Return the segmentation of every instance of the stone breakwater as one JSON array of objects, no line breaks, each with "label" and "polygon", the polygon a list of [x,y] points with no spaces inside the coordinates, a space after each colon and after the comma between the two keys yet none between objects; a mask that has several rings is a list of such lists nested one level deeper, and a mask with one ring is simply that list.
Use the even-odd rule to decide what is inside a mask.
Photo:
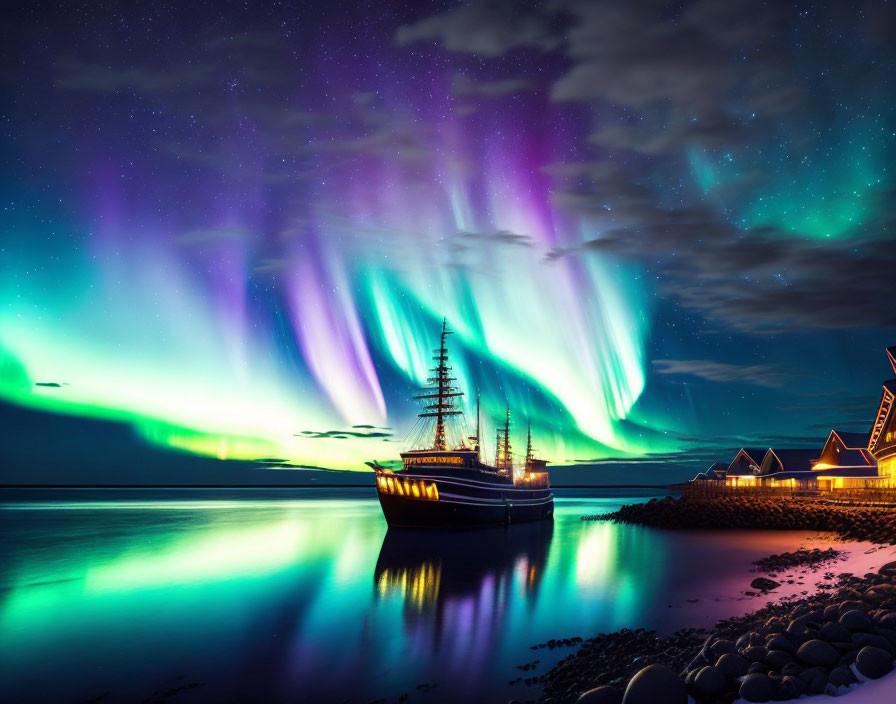
[{"label": "stone breakwater", "polygon": [[896,508],[882,507],[854,507],[813,500],[795,500],[732,496],[721,498],[674,498],[653,499],[645,503],[627,505],[613,513],[583,517],[583,520],[607,520],[619,523],[639,524],[668,529],[736,529],[809,530],[833,532],[844,539],[879,543],[896,544]]},{"label": "stone breakwater", "polygon": [[738,698],[751,702],[785,701],[807,694],[835,693],[838,688],[858,682],[858,676],[874,680],[892,671],[896,650],[896,561],[883,566],[878,573],[858,577],[842,574],[835,593],[821,592],[802,599],[769,605],[748,615],[721,621],[705,638],[697,630],[685,630],[667,638],[645,631],[624,631],[587,640],[577,653],[567,657],[541,679],[545,687],[541,704],[684,704],[690,694],[698,704],[729,704]]}]

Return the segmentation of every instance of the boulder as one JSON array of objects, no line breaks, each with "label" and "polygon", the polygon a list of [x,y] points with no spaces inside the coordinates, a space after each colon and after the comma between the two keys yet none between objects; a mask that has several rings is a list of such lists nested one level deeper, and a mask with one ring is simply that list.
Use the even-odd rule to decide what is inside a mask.
[{"label": "boulder", "polygon": [[839,614],[841,615],[851,610],[864,610],[866,607],[864,603],[856,599],[847,599],[839,603]]},{"label": "boulder", "polygon": [[803,672],[805,668],[800,664],[796,662],[790,662],[785,665],[781,670],[781,674],[785,676],[790,675],[798,675]]},{"label": "boulder", "polygon": [[789,632],[798,633],[804,633],[808,625],[814,621],[812,614],[805,614],[805,615],[792,619],[789,623],[786,630]]},{"label": "boulder", "polygon": [[878,570],[879,574],[890,576],[896,576],[896,561],[885,564]]},{"label": "boulder", "polygon": [[792,660],[791,655],[784,651],[780,650],[770,650],[766,656],[765,663],[771,667],[772,669],[779,670],[785,665]]},{"label": "boulder", "polygon": [[884,650],[891,654],[893,653],[893,647],[888,639],[881,635],[870,633],[857,632],[851,636],[851,641],[855,646],[859,648],[867,646],[873,646]]},{"label": "boulder", "polygon": [[856,609],[852,609],[842,614],[839,619],[839,623],[844,626],[852,632],[870,632],[873,628],[873,624],[869,615],[863,611]]},{"label": "boulder", "polygon": [[791,640],[783,634],[779,633],[769,637],[766,643],[766,647],[770,650],[782,650],[789,653],[794,653],[796,648]]},{"label": "boulder", "polygon": [[839,656],[836,649],[828,643],[819,639],[813,639],[803,644],[796,653],[799,660],[810,666],[830,668],[837,664]]},{"label": "boulder", "polygon": [[768,591],[776,588],[780,586],[780,583],[767,578],[760,577],[753,580],[750,585],[753,588],[762,591]]},{"label": "boulder", "polygon": [[726,653],[719,658],[715,666],[725,677],[733,679],[747,674],[750,663],[740,655],[736,653]]},{"label": "boulder", "polygon": [[641,669],[629,682],[623,697],[622,704],[687,704],[687,693],[685,684],[670,668],[661,665],[655,664]]},{"label": "boulder", "polygon": [[797,676],[806,684],[805,693],[809,695],[821,694],[825,691],[828,681],[828,676],[826,672],[820,668],[808,668]]},{"label": "boulder", "polygon": [[619,688],[607,685],[603,685],[585,692],[576,700],[576,704],[620,704],[623,697],[623,692]]},{"label": "boulder", "polygon": [[694,694],[699,697],[712,698],[716,698],[726,691],[727,685],[727,681],[726,677],[718,668],[711,666],[706,666],[699,671],[693,681],[691,688]]},{"label": "boulder", "polygon": [[748,674],[761,673],[766,675],[769,671],[769,667],[761,662],[754,662],[749,666],[748,670]]},{"label": "boulder", "polygon": [[877,679],[887,674],[893,670],[893,659],[892,655],[883,649],[872,646],[866,646],[860,650],[856,658],[855,665],[859,673],[868,678],[873,679]]},{"label": "boulder", "polygon": [[750,646],[743,651],[743,655],[749,662],[764,662],[768,651],[765,647],[759,646]]},{"label": "boulder", "polygon": [[741,683],[739,691],[739,696],[747,702],[762,703],[770,701],[774,690],[774,684],[771,678],[765,674],[757,673],[748,675]]},{"label": "boulder", "polygon": [[829,682],[836,687],[845,686],[854,683],[856,679],[848,666],[838,666],[832,670],[828,678]]},{"label": "boulder", "polygon": [[791,698],[795,698],[803,694],[806,688],[806,683],[798,677],[788,675],[783,678],[781,683],[783,688],[787,693],[791,694]]},{"label": "boulder", "polygon": [[840,623],[833,621],[824,624],[821,629],[819,634],[822,639],[829,642],[849,642],[851,637],[851,631]]},{"label": "boulder", "polygon": [[863,595],[866,600],[875,603],[880,603],[891,598],[896,598],[896,585],[886,584],[878,584],[878,585],[870,587]]}]

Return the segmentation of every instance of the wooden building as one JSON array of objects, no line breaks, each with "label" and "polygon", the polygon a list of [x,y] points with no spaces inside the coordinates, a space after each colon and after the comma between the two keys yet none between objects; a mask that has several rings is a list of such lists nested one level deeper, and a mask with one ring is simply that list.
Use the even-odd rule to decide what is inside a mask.
[{"label": "wooden building", "polygon": [[[878,471],[882,485],[891,486],[896,485],[896,405],[893,400],[896,396],[896,378],[884,381],[882,394],[878,410],[871,429],[867,449],[877,463]],[[896,345],[886,349],[886,354],[895,374],[896,372]]]},{"label": "wooden building", "polygon": [[759,472],[759,467],[766,450],[741,448],[727,468],[725,475],[726,484],[731,486],[750,485],[754,485]]}]

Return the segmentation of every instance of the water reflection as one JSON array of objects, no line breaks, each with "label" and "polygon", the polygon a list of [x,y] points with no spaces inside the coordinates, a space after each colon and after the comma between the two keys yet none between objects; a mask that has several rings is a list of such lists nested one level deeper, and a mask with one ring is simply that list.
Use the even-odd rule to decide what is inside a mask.
[{"label": "water reflection", "polygon": [[[536,594],[547,562],[553,530],[553,520],[489,529],[474,532],[415,532],[390,529],[384,537],[374,575],[375,594],[380,598],[399,595],[404,598],[405,610],[409,616],[443,612],[448,601],[468,599],[480,602],[483,594],[491,594],[493,602],[509,599],[508,592],[517,576],[527,598]],[[477,610],[491,609],[493,605],[477,603]]]},{"label": "water reflection", "polygon": [[375,498],[263,500],[254,492],[201,500],[193,495],[154,497],[142,491],[140,500],[89,500],[0,505],[0,700],[35,702],[133,702],[195,682],[203,685],[178,693],[177,701],[363,702],[409,693],[409,702],[492,701],[533,698],[533,689],[507,687],[522,662],[540,658],[539,674],[569,651],[529,651],[529,646],[550,639],[644,626],[667,631],[734,613],[733,598],[749,584],[751,559],[797,547],[801,538],[782,534],[689,534],[579,521],[582,514],[615,509],[619,499],[557,499],[555,521],[460,533],[387,531]]}]

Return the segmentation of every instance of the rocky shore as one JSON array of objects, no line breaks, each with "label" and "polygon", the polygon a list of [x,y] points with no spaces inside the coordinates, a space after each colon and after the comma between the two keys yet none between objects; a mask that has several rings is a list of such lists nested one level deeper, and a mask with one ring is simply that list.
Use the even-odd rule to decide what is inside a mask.
[{"label": "rocky shore", "polygon": [[753,571],[758,572],[774,573],[787,570],[795,567],[806,566],[816,571],[820,568],[845,558],[844,551],[833,548],[821,549],[815,548],[813,549],[799,549],[795,551],[772,555],[755,562]]},{"label": "rocky shore", "polygon": [[[710,632],[688,629],[665,638],[651,631],[622,631],[590,639],[541,678],[543,689],[542,704],[685,704],[689,695],[699,704],[729,704],[737,699],[752,702],[786,701],[804,695],[837,693],[860,680],[877,679],[892,671],[896,657],[896,561],[862,577],[842,573],[835,584],[806,597],[773,603],[746,616],[720,621]],[[817,501],[786,501],[747,497],[710,499],[665,499],[627,506],[612,514],[583,518],[654,526],[670,529],[788,529],[833,532],[843,539],[896,544],[896,510],[883,507],[849,507]],[[830,550],[801,550],[758,560],[755,570],[766,572],[800,566],[819,568],[841,559],[842,551]]]},{"label": "rocky shore", "polygon": [[892,671],[896,650],[896,561],[883,566],[878,573],[863,576],[840,575],[837,589],[782,603],[772,604],[745,616],[721,621],[710,633],[686,629],[666,638],[649,631],[623,631],[586,640],[580,650],[562,661],[541,679],[545,689],[541,704],[684,704],[689,693],[698,704],[729,704],[738,698],[750,702],[785,701],[806,694],[833,693],[862,679],[877,679]]}]

